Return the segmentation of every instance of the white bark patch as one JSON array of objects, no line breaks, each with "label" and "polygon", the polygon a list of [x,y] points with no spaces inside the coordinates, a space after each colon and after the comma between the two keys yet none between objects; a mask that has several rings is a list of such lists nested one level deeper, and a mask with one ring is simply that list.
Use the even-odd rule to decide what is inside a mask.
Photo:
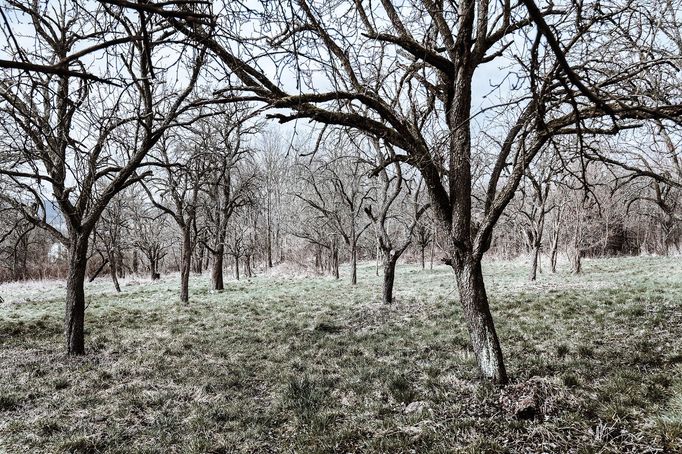
[{"label": "white bark patch", "polygon": [[496,365],[497,362],[493,350],[493,343],[490,338],[488,331],[486,329],[486,335],[484,339],[482,339],[483,344],[481,349],[479,352],[479,365],[484,376],[488,378],[495,378],[497,368]]},{"label": "white bark patch", "polygon": [[485,330],[485,336],[481,339],[482,345],[480,350],[478,353],[479,366],[483,375],[487,378],[495,379],[500,377],[497,376],[499,366],[497,357],[495,353],[495,343],[493,334],[487,327]]}]

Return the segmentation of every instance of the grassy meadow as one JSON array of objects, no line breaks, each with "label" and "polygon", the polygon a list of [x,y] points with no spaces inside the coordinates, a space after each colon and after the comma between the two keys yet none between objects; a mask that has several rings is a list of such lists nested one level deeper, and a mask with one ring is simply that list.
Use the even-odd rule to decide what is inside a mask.
[{"label": "grassy meadow", "polygon": [[347,278],[274,276],[228,281],[224,292],[210,292],[208,276],[194,276],[191,281],[191,303],[185,307],[178,303],[177,277],[169,276],[157,281],[126,279],[119,295],[105,278],[87,285],[86,357],[70,359],[63,354],[62,327],[64,283],[1,284],[0,325],[0,452],[223,453],[413,452],[420,453],[682,452],[682,259],[640,257],[585,261],[583,275],[541,273],[536,283],[527,282],[528,266],[522,261],[485,263],[487,287],[512,382],[505,389],[480,381],[460,313],[452,271],[444,266],[424,271],[415,266],[399,265],[393,306],[380,304],[381,279],[369,263],[360,268],[358,286],[350,287]]}]

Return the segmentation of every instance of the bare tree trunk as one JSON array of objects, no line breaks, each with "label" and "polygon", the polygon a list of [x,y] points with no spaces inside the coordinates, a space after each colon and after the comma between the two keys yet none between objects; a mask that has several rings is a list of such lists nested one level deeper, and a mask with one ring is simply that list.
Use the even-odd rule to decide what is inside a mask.
[{"label": "bare tree trunk", "polygon": [[661,246],[662,255],[666,257],[670,256],[670,251],[671,239],[673,231],[675,224],[675,222],[672,216],[667,216],[661,224],[660,226],[661,232]]},{"label": "bare tree trunk", "polygon": [[277,226],[275,239],[276,237],[276,241],[275,243],[279,252],[279,258],[278,263],[284,263],[285,261],[285,247],[284,242],[280,233],[280,225],[278,222]]},{"label": "bare tree trunk", "polygon": [[267,260],[267,268],[273,268],[272,253],[272,233],[271,210],[271,198],[270,191],[268,188],[267,216],[266,220],[267,228],[267,240],[266,244]]},{"label": "bare tree trunk", "polygon": [[354,236],[351,240],[351,279],[351,285],[357,285],[357,242]]},{"label": "bare tree trunk", "polygon": [[108,256],[109,263],[110,275],[115,288],[116,292],[121,292],[120,283],[119,285],[118,277],[117,260],[114,252],[109,252],[109,258]]},{"label": "bare tree trunk", "polygon": [[550,260],[550,267],[552,273],[556,273],[557,266],[558,252],[559,235],[558,228],[558,224],[553,233],[551,245]]},{"label": "bare tree trunk", "polygon": [[423,271],[425,268],[425,251],[426,245],[422,245],[420,246],[421,252],[421,267]]},{"label": "bare tree trunk", "polygon": [[88,234],[82,235],[72,235],[69,250],[69,267],[67,278],[65,321],[64,327],[67,351],[68,355],[81,355],[85,353],[84,346],[84,318],[85,306],[84,283],[87,265]]},{"label": "bare tree trunk", "polygon": [[380,252],[380,246],[378,241],[377,240],[376,249],[376,260],[375,275],[378,276],[379,276],[379,272]]},{"label": "bare tree trunk", "polygon": [[158,264],[156,258],[155,258],[151,256],[149,258],[150,264],[149,269],[150,267],[150,274],[151,280],[156,280],[158,275]]},{"label": "bare tree trunk", "polygon": [[391,304],[393,301],[393,289],[394,285],[395,271],[397,260],[397,256],[391,254],[391,251],[385,253],[384,260],[384,269],[383,284],[382,299],[384,304]]},{"label": "bare tree trunk", "polygon": [[239,256],[235,256],[235,276],[236,280],[240,280],[240,275],[239,260]]},{"label": "bare tree trunk", "polygon": [[480,262],[472,258],[464,258],[459,266],[453,259],[453,267],[455,271],[460,298],[460,302],[468,329],[473,349],[481,372],[484,377],[501,384],[506,384],[508,379],[503,360],[502,352],[489,308]]},{"label": "bare tree trunk", "polygon": [[194,262],[194,272],[197,274],[202,274],[203,270],[203,266],[205,250],[205,247],[199,245],[199,249],[197,253],[197,256]]},{"label": "bare tree trunk", "polygon": [[315,268],[316,272],[322,272],[324,271],[324,267],[322,261],[321,247],[318,245],[316,245],[315,250],[315,254],[314,258]]},{"label": "bare tree trunk", "polygon": [[223,265],[224,257],[224,245],[220,243],[212,254],[213,257],[211,277],[213,290],[217,290],[219,291],[224,290]]},{"label": "bare tree trunk", "polygon": [[332,269],[335,279],[339,279],[340,278],[339,267],[339,259],[338,244],[334,241],[332,248],[332,258],[331,256],[332,262]]},{"label": "bare tree trunk", "polygon": [[18,258],[17,245],[15,244],[13,255],[12,275],[12,279],[15,281],[19,281],[18,273],[19,275],[18,268]]},{"label": "bare tree trunk", "polygon": [[575,274],[580,274],[582,270],[582,264],[581,260],[582,256],[582,252],[578,246],[574,246],[573,250],[571,252],[571,258],[572,272]]},{"label": "bare tree trunk", "polygon": [[22,280],[26,280],[29,278],[28,273],[28,257],[27,259],[28,253],[28,244],[25,244],[24,248],[24,252],[23,252],[21,265],[22,269]]},{"label": "bare tree trunk", "polygon": [[180,298],[181,302],[185,303],[189,303],[189,281],[192,257],[191,238],[191,234],[190,227],[188,226],[183,229],[183,241],[181,263],[181,275]]},{"label": "bare tree trunk", "polygon": [[538,263],[539,262],[540,250],[541,249],[540,245],[536,243],[533,248],[532,255],[530,275],[529,276],[530,281],[535,281],[537,277]]},{"label": "bare tree trunk", "polygon": [[436,232],[435,227],[435,223],[434,225],[432,235],[431,247],[430,252],[430,270],[433,270],[435,252]]},{"label": "bare tree trunk", "polygon": [[605,229],[603,239],[603,241],[601,245],[601,257],[606,257],[608,252],[608,247],[611,234],[611,229],[609,220],[609,216],[606,216],[605,223]]},{"label": "bare tree trunk", "polygon": [[211,254],[206,254],[205,257],[205,261],[203,265],[203,269],[207,270],[208,269],[211,257]]},{"label": "bare tree trunk", "polygon": [[126,269],[123,252],[119,246],[116,250],[117,265],[117,269],[118,277],[123,278],[127,277],[126,276]]},{"label": "bare tree trunk", "polygon": [[330,247],[329,253],[326,262],[327,270],[331,276],[333,273],[334,265],[333,267],[334,259],[334,246],[333,243]]},{"label": "bare tree trunk", "polygon": [[133,249],[132,266],[132,272],[137,275],[139,271],[139,258],[137,249]]},{"label": "bare tree trunk", "polygon": [[545,207],[545,200],[541,194],[539,197],[541,201],[537,215],[539,217],[534,222],[533,230],[532,255],[531,269],[529,278],[531,282],[536,280],[538,271],[540,266],[541,251],[544,234],[544,228],[546,212]]},{"label": "bare tree trunk", "polygon": [[247,278],[251,278],[252,276],[251,259],[251,255],[246,255],[245,258],[245,273]]},{"label": "bare tree trunk", "polygon": [[581,245],[583,240],[582,235],[583,230],[582,227],[583,220],[583,216],[580,211],[578,207],[577,218],[575,221],[575,227],[574,232],[572,249],[570,252],[570,257],[572,268],[572,272],[575,274],[580,274],[582,270],[581,269],[582,264],[581,262],[582,254]]}]

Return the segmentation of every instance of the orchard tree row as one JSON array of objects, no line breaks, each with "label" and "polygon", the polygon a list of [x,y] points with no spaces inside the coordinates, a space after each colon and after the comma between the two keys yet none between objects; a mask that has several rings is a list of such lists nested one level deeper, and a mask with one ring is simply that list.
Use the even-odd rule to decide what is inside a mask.
[{"label": "orchard tree row", "polygon": [[452,268],[465,323],[482,376],[501,383],[507,382],[505,363],[487,297],[481,266],[485,254],[509,255],[530,252],[534,280],[544,252],[555,270],[560,247],[570,247],[573,270],[579,271],[582,256],[651,250],[663,254],[679,248],[681,72],[680,6],[671,1],[608,1],[554,2],[468,0],[354,1],[170,2],[103,0],[95,2],[5,0],[1,25],[6,41],[0,61],[0,135],[2,154],[3,257],[15,279],[27,274],[30,250],[46,246],[40,228],[66,248],[65,345],[69,354],[84,354],[85,281],[94,266],[108,269],[116,286],[119,273],[144,263],[153,278],[165,267],[177,267],[181,277],[180,300],[189,301],[188,279],[209,264],[214,289],[222,289],[226,255],[247,274],[283,261],[312,259],[317,267],[338,276],[341,260],[350,262],[350,284],[357,283],[357,260],[375,255],[383,265],[385,303],[391,303],[395,263],[410,248],[420,256],[437,249]]}]

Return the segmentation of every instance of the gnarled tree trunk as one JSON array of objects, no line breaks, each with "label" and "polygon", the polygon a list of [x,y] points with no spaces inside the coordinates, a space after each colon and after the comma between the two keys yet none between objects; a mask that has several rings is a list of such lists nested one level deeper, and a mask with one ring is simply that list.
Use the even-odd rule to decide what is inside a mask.
[{"label": "gnarled tree trunk", "polygon": [[395,270],[398,257],[395,251],[384,251],[384,272],[383,281],[382,300],[384,304],[391,304],[393,301],[393,291],[395,275]]},{"label": "gnarled tree trunk", "polygon": [[158,269],[157,260],[154,258],[150,257],[149,259],[150,263],[149,267],[151,280],[156,280],[158,275]]},{"label": "gnarled tree trunk", "polygon": [[459,261],[453,260],[453,264],[464,317],[469,333],[472,346],[481,372],[484,377],[504,385],[508,380],[501,348],[490,311],[482,273],[480,260],[469,257]]},{"label": "gnarled tree trunk", "polygon": [[535,281],[537,277],[538,265],[540,253],[541,246],[537,243],[533,246],[532,255],[531,266],[529,278],[531,281]]},{"label": "gnarled tree trunk", "polygon": [[87,264],[88,234],[71,235],[69,250],[69,270],[67,275],[66,292],[65,315],[64,327],[67,351],[68,355],[81,355],[85,353],[84,346],[84,320],[85,304],[84,283],[86,274]]}]

